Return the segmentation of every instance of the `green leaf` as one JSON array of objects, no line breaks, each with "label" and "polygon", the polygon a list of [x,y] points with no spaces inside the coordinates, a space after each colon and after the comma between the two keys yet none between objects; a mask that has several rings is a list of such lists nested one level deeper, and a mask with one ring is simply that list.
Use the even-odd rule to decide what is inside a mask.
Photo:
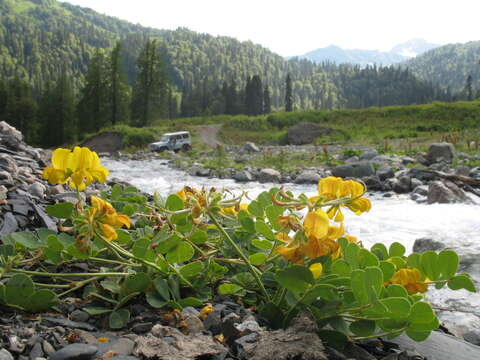
[{"label": "green leaf", "polygon": [[381,243],[376,243],[378,244],[374,244],[371,248],[371,252],[377,256],[379,260],[384,260],[388,258],[388,253],[387,249],[385,245]]},{"label": "green leaf", "polygon": [[240,223],[243,229],[249,233],[255,233],[255,223],[254,221],[247,212],[243,210],[239,212],[238,217]]},{"label": "green leaf", "polygon": [[121,289],[122,287],[122,295],[125,296],[129,294],[138,292],[141,293],[146,291],[150,284],[150,279],[147,274],[143,272],[138,273],[134,274],[127,277],[122,284]]},{"label": "green leaf", "polygon": [[412,268],[416,268],[420,270],[421,270],[421,254],[417,253],[413,253],[409,255],[407,259],[407,265]]},{"label": "green leaf", "polygon": [[434,316],[434,317],[430,322],[426,323],[411,323],[407,326],[409,330],[418,331],[432,331],[436,329],[440,326],[440,322],[436,316]]},{"label": "green leaf", "polygon": [[111,313],[109,317],[109,324],[110,328],[115,329],[120,329],[126,326],[130,320],[130,312],[126,309],[120,309]]},{"label": "green leaf", "polygon": [[399,297],[408,298],[408,293],[406,289],[402,286],[397,284],[390,284],[386,289],[386,290],[388,297]]},{"label": "green leaf", "polygon": [[255,224],[255,230],[259,233],[263,235],[266,239],[273,241],[275,240],[275,236],[273,233],[273,232],[269,226],[265,224],[266,223],[261,220],[257,220],[257,221]]},{"label": "green leaf", "polygon": [[185,241],[184,241],[179,244],[173,249],[168,252],[166,256],[167,261],[174,264],[176,263],[180,263],[185,262],[189,260],[193,257],[195,251],[191,244]]},{"label": "green leaf", "polygon": [[268,302],[263,305],[259,308],[259,314],[267,320],[271,328],[275,330],[281,328],[284,320],[284,315],[282,309],[278,306],[272,302]]},{"label": "green leaf", "polygon": [[4,286],[1,282],[0,284],[0,304],[5,304],[6,299],[5,290],[5,284]]},{"label": "green leaf", "polygon": [[395,298],[390,298],[381,299],[380,302],[387,307],[388,311],[387,313],[389,317],[390,317],[394,320],[403,320],[408,319],[410,312],[411,306],[409,302],[406,298],[399,297]]},{"label": "green leaf", "polygon": [[128,216],[132,216],[136,211],[137,213],[137,207],[133,204],[126,204],[122,207],[121,212],[124,214]]},{"label": "green leaf", "polygon": [[134,242],[133,244],[132,251],[133,255],[142,259],[144,259],[146,255],[148,250],[150,249],[151,243],[150,239],[146,238],[147,237],[142,237]]},{"label": "green leaf", "polygon": [[431,280],[435,281],[439,279],[440,274],[440,270],[438,254],[433,251],[426,251],[421,255],[421,259],[420,263],[422,272]]},{"label": "green leaf", "polygon": [[154,291],[151,291],[146,293],[146,300],[149,305],[155,308],[162,308],[167,305],[168,301],[163,298],[158,292]]},{"label": "green leaf", "polygon": [[170,219],[172,223],[178,226],[184,226],[190,223],[188,217],[189,219],[189,217],[188,213],[181,213],[179,214],[173,214]]},{"label": "green leaf", "polygon": [[257,253],[249,256],[249,261],[254,265],[262,265],[267,259],[267,255],[266,255],[263,253]]},{"label": "green leaf", "polygon": [[190,241],[193,243],[198,245],[201,244],[205,243],[208,239],[207,233],[205,231],[197,230],[190,236]]},{"label": "green leaf", "polygon": [[303,298],[303,304],[310,304],[315,301],[321,299],[326,301],[338,299],[337,291],[337,287],[329,284],[318,284],[313,287],[308,289],[307,294]]},{"label": "green leaf", "polygon": [[168,282],[166,279],[160,278],[156,278],[154,281],[154,286],[159,295],[166,301],[170,301],[170,295]]},{"label": "green leaf", "polygon": [[178,245],[182,240],[177,234],[173,234],[173,235],[159,242],[156,249],[159,253],[165,254]]},{"label": "green leaf", "polygon": [[471,292],[476,292],[475,286],[469,276],[465,274],[461,274],[453,277],[448,281],[448,287],[453,290],[465,289]]},{"label": "green leaf", "polygon": [[63,202],[65,203],[59,203],[52,205],[50,205],[46,207],[46,211],[48,215],[53,216],[57,218],[69,219],[71,216],[74,209],[74,205],[72,203],[68,202]]},{"label": "green leaf", "polygon": [[404,255],[406,250],[404,246],[401,244],[397,242],[395,242],[391,244],[389,248],[389,256],[392,257],[401,257]]},{"label": "green leaf", "polygon": [[84,252],[78,249],[76,244],[71,244],[73,245],[68,246],[66,250],[68,254],[75,258],[80,259],[88,259],[90,256],[88,252]]},{"label": "green leaf", "polygon": [[379,261],[377,257],[373,254],[367,250],[363,248],[361,248],[358,252],[357,259],[358,257],[358,265],[362,268],[370,266],[379,266]]},{"label": "green leaf", "polygon": [[263,208],[258,201],[254,200],[253,202],[252,200],[248,206],[248,212],[258,218],[263,218],[264,216],[264,210]]},{"label": "green leaf", "polygon": [[431,323],[436,316],[435,315],[431,307],[428,303],[424,302],[417,302],[412,306],[410,315],[408,319],[411,323]]},{"label": "green leaf", "polygon": [[429,336],[431,332],[432,331],[416,331],[408,329],[407,329],[406,333],[408,337],[409,337],[413,340],[419,342],[426,340]]},{"label": "green leaf", "polygon": [[381,261],[379,265],[379,266],[383,273],[383,281],[386,282],[390,280],[393,276],[395,273],[395,265],[387,261]]},{"label": "green leaf", "polygon": [[440,253],[438,257],[440,269],[441,275],[442,273],[443,279],[447,280],[452,278],[456,273],[458,268],[459,262],[459,258],[456,252],[451,250],[445,250]]},{"label": "green leaf", "polygon": [[351,267],[345,260],[341,259],[336,259],[332,264],[331,269],[332,273],[337,274],[341,276],[350,276],[350,275],[352,271]]},{"label": "green leaf", "polygon": [[263,240],[256,239],[252,240],[252,245],[260,249],[265,250],[271,250],[272,246],[273,248],[273,244],[272,242],[268,240]]},{"label": "green leaf", "polygon": [[359,320],[352,323],[351,323],[349,328],[352,333],[359,336],[368,336],[373,335],[376,329],[376,325],[375,321],[367,320]]},{"label": "green leaf", "polygon": [[29,299],[35,291],[34,284],[31,278],[24,274],[16,274],[6,283],[5,294],[5,302],[10,305],[14,305],[19,306],[25,309],[28,308],[29,303]]},{"label": "green leaf", "polygon": [[265,210],[266,215],[272,227],[277,231],[281,229],[281,226],[278,221],[278,217],[282,215],[284,212],[284,208],[280,206],[273,204],[266,207]]},{"label": "green leaf", "polygon": [[368,304],[370,299],[369,294],[367,287],[366,276],[365,271],[360,269],[352,270],[351,277],[351,287],[355,297],[357,301],[360,305],[364,305]]},{"label": "green leaf", "polygon": [[358,268],[358,262],[359,262],[358,258],[358,254],[360,250],[360,248],[357,244],[353,243],[350,243],[346,246],[345,251],[345,260],[351,265],[352,269],[354,269]]},{"label": "green leaf", "polygon": [[310,270],[303,266],[298,265],[294,265],[279,271],[275,274],[275,278],[280,285],[295,293],[301,293],[305,291],[310,285],[314,283],[314,279],[312,274]]},{"label": "green leaf", "polygon": [[244,288],[236,284],[228,283],[223,283],[225,284],[221,284],[218,288],[218,293],[222,295],[232,295],[243,296],[247,293],[246,292]]},{"label": "green leaf", "polygon": [[190,278],[196,276],[202,272],[204,268],[203,263],[200,261],[194,261],[181,267],[179,271],[181,275],[187,278]]},{"label": "green leaf", "polygon": [[32,232],[28,232],[27,231],[23,232],[19,232],[10,234],[10,236],[15,242],[16,243],[21,245],[30,250],[35,250],[42,246],[42,244],[35,236]]},{"label": "green leaf", "polygon": [[28,300],[28,304],[25,308],[31,311],[40,311],[48,309],[57,303],[58,299],[55,293],[50,290],[46,289],[41,289],[32,294]]},{"label": "green leaf", "polygon": [[113,311],[113,310],[108,308],[96,306],[93,306],[89,307],[83,308],[84,311],[93,316],[108,313]]},{"label": "green leaf", "polygon": [[184,207],[184,202],[175,194],[171,194],[167,199],[165,205],[166,209],[170,210],[171,211],[178,211],[183,209]]},{"label": "green leaf", "polygon": [[[374,291],[377,296],[379,295],[383,287],[383,273],[379,267],[375,266],[371,266],[364,269],[365,271],[365,278],[368,287],[373,288]],[[372,296],[369,300],[373,301]]]},{"label": "green leaf", "polygon": [[395,265],[397,269],[401,269],[405,267],[406,267],[406,261],[401,257],[396,256],[389,258],[388,261]]},{"label": "green leaf", "polygon": [[182,308],[187,307],[199,307],[203,305],[203,301],[200,300],[200,299],[193,297],[188,297],[178,301],[177,303],[181,305]]}]

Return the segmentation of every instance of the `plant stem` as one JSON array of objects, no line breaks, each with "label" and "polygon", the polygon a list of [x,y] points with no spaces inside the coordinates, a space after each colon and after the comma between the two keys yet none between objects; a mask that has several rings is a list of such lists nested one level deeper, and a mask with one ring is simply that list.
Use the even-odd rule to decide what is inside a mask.
[{"label": "plant stem", "polygon": [[61,297],[66,295],[81,288],[87,284],[91,282],[95,281],[105,276],[96,276],[98,277],[94,277],[78,282],[74,283],[75,285],[68,290],[58,295],[58,297]]},{"label": "plant stem", "polygon": [[107,263],[111,264],[124,265],[136,267],[140,266],[142,265],[138,264],[122,261],[107,259],[95,257],[90,257],[88,260],[99,262]]},{"label": "plant stem", "polygon": [[351,339],[355,341],[359,340],[363,340],[375,338],[382,337],[394,334],[400,333],[406,330],[406,327],[403,327],[403,328],[391,331],[373,335],[361,337],[352,337]]},{"label": "plant stem", "polygon": [[249,269],[261,291],[266,301],[270,300],[269,296],[264,286],[258,273],[259,270],[254,267],[246,256],[229,235],[223,228],[213,214],[209,210],[207,213],[210,218],[219,231],[220,231],[229,244],[234,248],[237,253],[245,263]]},{"label": "plant stem", "polygon": [[126,276],[130,275],[129,273],[117,272],[92,273],[54,273],[44,272],[32,271],[16,269],[11,269],[8,271],[16,273],[21,273],[34,276],[55,277],[87,277],[110,276]]},{"label": "plant stem", "polygon": [[41,287],[58,288],[69,288],[72,286],[65,284],[52,284],[40,283],[34,282],[35,285]]}]

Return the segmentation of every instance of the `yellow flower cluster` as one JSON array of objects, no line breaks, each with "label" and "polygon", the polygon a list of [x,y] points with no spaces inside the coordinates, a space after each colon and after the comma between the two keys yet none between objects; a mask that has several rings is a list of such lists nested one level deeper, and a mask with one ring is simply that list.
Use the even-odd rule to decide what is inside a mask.
[{"label": "yellow flower cluster", "polygon": [[105,167],[101,166],[99,157],[97,153],[92,151],[85,147],[74,147],[74,150],[59,148],[53,151],[51,160],[53,165],[44,169],[42,177],[54,185],[59,184],[64,184],[68,183],[72,188],[82,191],[94,181],[105,182],[108,176],[109,172]]},{"label": "yellow flower cluster", "polygon": [[366,198],[362,197],[366,190],[365,186],[363,184],[353,180],[344,180],[338,177],[327,177],[320,180],[318,186],[318,191],[319,195],[309,199],[314,203],[320,200],[327,202],[338,200],[343,200],[341,204],[332,205],[328,212],[327,211],[329,217],[337,222],[341,222],[345,219],[341,211],[340,207],[345,206],[351,210],[357,215],[359,215],[364,212],[368,212],[371,208],[371,202]]},{"label": "yellow flower cluster", "polygon": [[92,195],[91,200],[92,207],[88,210],[88,221],[94,228],[98,229],[105,240],[110,241],[115,240],[118,236],[114,228],[121,228],[122,226],[131,227],[131,222],[128,216],[122,214],[118,214],[110,203],[102,199]]},{"label": "yellow flower cluster", "polygon": [[[349,242],[358,243],[355,237],[345,234],[343,223],[343,214],[341,213],[340,206],[344,205],[358,214],[370,210],[371,204],[369,200],[361,197],[365,192],[364,185],[352,180],[344,180],[340,178],[332,177],[328,177],[320,180],[318,187],[318,191],[319,195],[310,199],[310,202],[314,205],[320,202],[325,203],[339,200],[338,204],[333,204],[327,213],[319,208],[308,212],[303,221],[303,227],[293,218],[284,216],[279,218],[279,223],[286,229],[296,231],[303,228],[303,233],[304,237],[296,235],[293,239],[284,233],[277,234],[277,239],[287,244],[277,247],[276,252],[280,254],[287,260],[296,263],[302,264],[305,257],[312,259],[327,255],[331,255],[334,260],[342,255],[337,240],[342,237],[347,238]],[[340,223],[338,227],[330,224],[331,218]]]},{"label": "yellow flower cluster", "polygon": [[419,292],[423,293],[427,291],[428,285],[424,282],[420,282],[421,275],[418,269],[410,269],[405,268],[398,270],[390,281],[390,283],[395,284],[401,285],[405,287],[409,294],[415,294]]}]

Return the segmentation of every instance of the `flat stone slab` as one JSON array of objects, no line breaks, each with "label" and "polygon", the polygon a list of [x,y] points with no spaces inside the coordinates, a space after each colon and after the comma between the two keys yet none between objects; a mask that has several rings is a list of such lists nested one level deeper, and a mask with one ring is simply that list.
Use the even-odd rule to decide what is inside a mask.
[{"label": "flat stone slab", "polygon": [[412,351],[416,351],[429,360],[469,360],[480,359],[480,347],[450,335],[435,331],[431,333],[428,339],[422,342],[416,342],[405,335],[402,335],[390,341],[398,344],[403,349]]}]

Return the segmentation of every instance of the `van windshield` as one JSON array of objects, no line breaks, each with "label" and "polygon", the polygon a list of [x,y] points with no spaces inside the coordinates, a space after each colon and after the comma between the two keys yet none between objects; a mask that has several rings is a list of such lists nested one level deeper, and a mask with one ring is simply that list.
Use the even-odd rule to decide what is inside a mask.
[{"label": "van windshield", "polygon": [[170,138],[169,136],[163,135],[160,140],[162,142],[168,142]]}]

